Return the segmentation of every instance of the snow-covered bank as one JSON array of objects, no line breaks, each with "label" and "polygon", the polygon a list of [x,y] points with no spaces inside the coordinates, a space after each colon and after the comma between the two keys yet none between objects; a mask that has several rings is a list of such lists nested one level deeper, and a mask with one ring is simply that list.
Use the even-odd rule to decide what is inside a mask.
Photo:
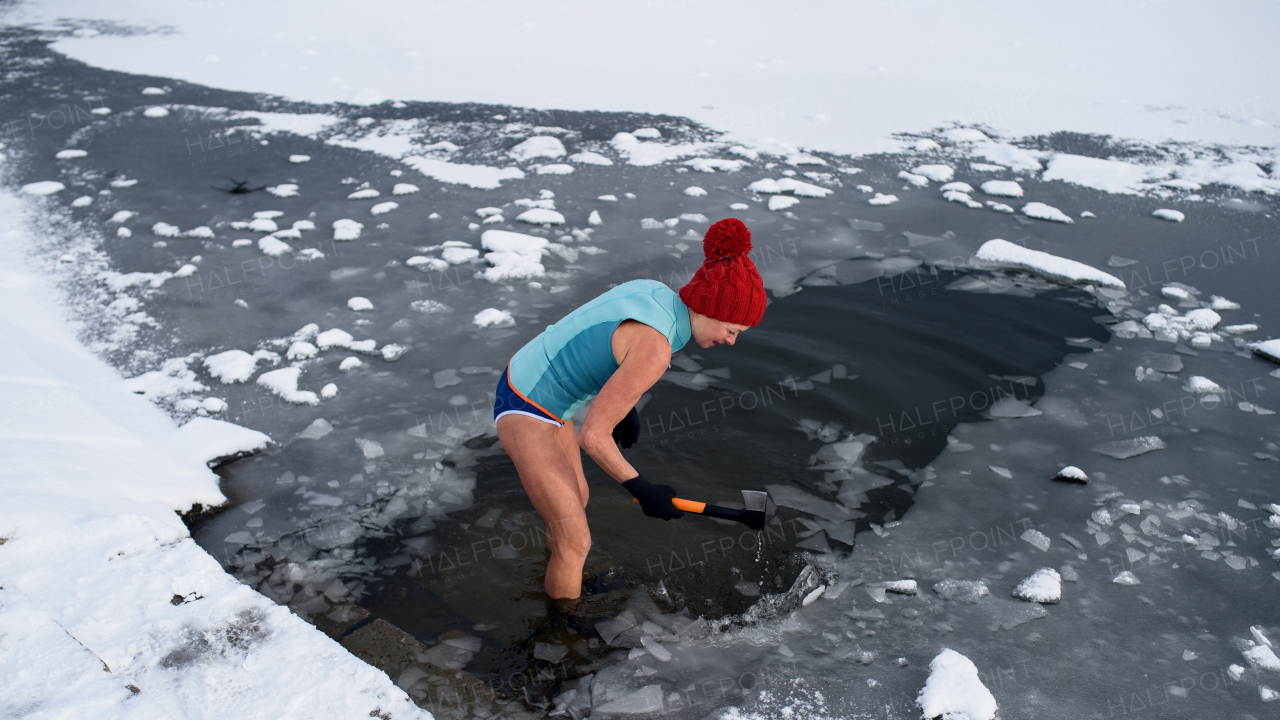
[{"label": "snow-covered bank", "polygon": [[576,0],[551,6],[504,0],[486,3],[373,0],[356,8],[338,5],[324,11],[298,1],[266,3],[50,0],[21,6],[8,21],[55,24],[66,18],[110,21],[131,27],[172,27],[171,34],[99,34],[100,26],[71,22],[81,33],[56,44],[56,50],[94,66],[315,102],[379,103],[385,100],[475,102],[573,110],[643,111],[688,117],[747,141],[770,136],[804,147],[855,153],[898,149],[895,133],[923,131],[953,123],[982,124],[1017,136],[1066,130],[1142,139],[1273,145],[1280,139],[1280,106],[1256,81],[1280,72],[1280,57],[1269,49],[1280,5],[1239,1],[1210,4],[1101,0],[1069,5],[990,2],[977,6],[927,2],[821,2],[782,11],[760,2],[647,3],[604,11],[597,4]]},{"label": "snow-covered bank", "polygon": [[429,718],[383,675],[293,614],[238,582],[192,541],[178,514],[196,504],[219,505],[225,500],[202,456],[159,408],[127,390],[118,373],[84,349],[58,311],[62,301],[25,256],[33,245],[22,202],[8,193],[0,195],[4,231],[0,239],[0,332],[7,348],[0,355],[0,396],[6,409],[0,424],[0,634],[0,708],[65,717],[175,718],[254,718],[366,717]]}]

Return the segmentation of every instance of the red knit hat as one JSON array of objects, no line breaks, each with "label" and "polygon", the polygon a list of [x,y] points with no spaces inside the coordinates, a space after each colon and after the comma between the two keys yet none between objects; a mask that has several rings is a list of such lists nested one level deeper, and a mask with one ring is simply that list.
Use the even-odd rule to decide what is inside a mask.
[{"label": "red knit hat", "polygon": [[720,321],[750,326],[757,326],[762,319],[766,305],[766,297],[761,276],[747,255],[752,249],[749,229],[739,220],[730,218],[718,221],[709,228],[703,240],[705,261],[689,282],[679,292],[680,299],[693,311]]}]

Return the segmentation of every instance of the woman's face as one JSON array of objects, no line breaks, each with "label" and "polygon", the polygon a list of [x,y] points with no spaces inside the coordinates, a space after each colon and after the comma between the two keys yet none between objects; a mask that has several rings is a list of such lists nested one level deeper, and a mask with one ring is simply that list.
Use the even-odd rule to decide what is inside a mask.
[{"label": "woman's face", "polygon": [[734,345],[740,333],[746,331],[751,326],[724,322],[690,311],[692,333],[694,341],[702,348],[709,348],[722,344]]}]

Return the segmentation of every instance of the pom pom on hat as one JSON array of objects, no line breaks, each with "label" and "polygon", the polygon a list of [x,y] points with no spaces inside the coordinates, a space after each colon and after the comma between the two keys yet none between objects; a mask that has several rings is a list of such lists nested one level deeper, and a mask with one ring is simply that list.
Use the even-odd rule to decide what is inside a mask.
[{"label": "pom pom on hat", "polygon": [[704,255],[709,260],[717,260],[736,255],[747,255],[752,249],[750,230],[739,219],[729,218],[717,222],[711,226],[705,235],[703,242]]},{"label": "pom pom on hat", "polygon": [[679,292],[680,299],[695,312],[720,321],[751,326],[758,325],[762,319],[767,301],[761,277],[748,255],[752,247],[750,230],[740,220],[729,218],[713,223],[703,239],[705,261],[689,282]]}]

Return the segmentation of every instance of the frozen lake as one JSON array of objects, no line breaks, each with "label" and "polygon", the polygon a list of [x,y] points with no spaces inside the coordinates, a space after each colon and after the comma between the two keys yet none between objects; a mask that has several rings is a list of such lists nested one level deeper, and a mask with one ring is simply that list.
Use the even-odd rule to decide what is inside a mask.
[{"label": "frozen lake", "polygon": [[[1071,157],[1174,164],[1180,151],[1067,133],[1000,143],[1004,166],[971,135],[938,132],[912,152],[851,158],[812,150],[769,153],[716,142],[716,134],[681,118],[427,103],[315,106],[84,67],[47,51],[29,32],[9,28],[4,50],[13,63],[5,98],[12,185],[57,181],[65,187],[40,198],[48,217],[47,264],[72,297],[84,340],[180,422],[207,415],[267,433],[275,445],[217,467],[229,505],[189,516],[193,537],[235,577],[312,622],[388,675],[439,717],[652,714],[682,717],[914,717],[931,659],[948,646],[970,658],[1006,717],[1268,717],[1280,678],[1255,649],[1280,640],[1280,494],[1276,491],[1280,370],[1247,344],[1275,335],[1275,196],[1221,184],[1144,180],[1140,193],[1108,192],[1068,171]],[[706,224],[731,215],[748,223],[771,301],[765,320],[735,347],[681,353],[641,408],[642,438],[628,459],[689,497],[729,505],[741,489],[770,489],[770,525],[761,536],[703,518],[652,524],[588,462],[594,546],[585,587],[596,629],[554,627],[540,597],[544,532],[491,428],[492,389],[508,357],[542,328],[613,285],[643,276],[680,286],[699,265]],[[1117,276],[1128,288],[1063,287],[1031,273],[981,266],[970,258],[994,237],[1079,261]],[[537,272],[500,277],[483,237],[496,229],[540,240]],[[1060,602],[1012,598],[1017,585],[1043,567],[1061,578]],[[1051,480],[1066,465],[1088,473],[1088,485]],[[487,308],[510,313],[488,328],[473,320]],[[1158,208],[1186,214],[1180,223],[1151,217]]]}]

